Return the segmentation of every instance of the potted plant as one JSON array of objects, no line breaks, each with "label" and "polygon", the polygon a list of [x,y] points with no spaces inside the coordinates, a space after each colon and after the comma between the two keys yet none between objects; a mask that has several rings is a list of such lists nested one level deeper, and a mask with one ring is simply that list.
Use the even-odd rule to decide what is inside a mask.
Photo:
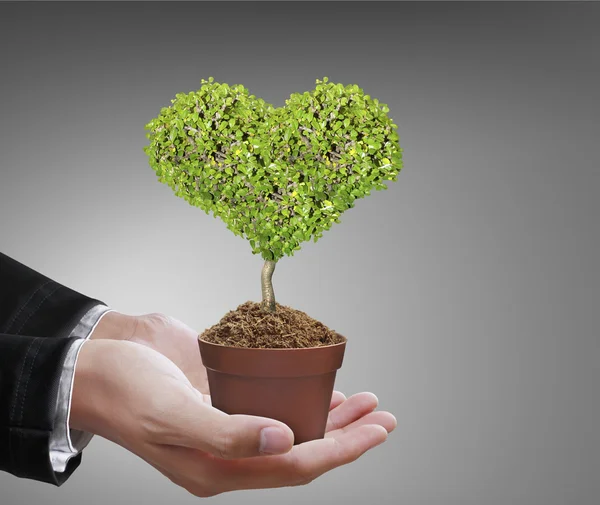
[{"label": "potted plant", "polygon": [[199,336],[199,348],[207,370],[212,406],[230,414],[251,414],[276,419],[288,425],[295,434],[295,444],[323,437],[336,373],[342,364],[347,339],[301,311],[276,303],[272,278],[277,262],[284,256],[292,256],[304,241],[319,239],[356,200],[370,194],[370,190],[386,190],[385,180],[395,181],[403,164],[396,124],[387,116],[388,107],[367,95],[356,85],[345,86],[317,79],[314,91],[292,94],[284,107],[277,108],[254,96],[244,86],[216,83],[211,76],[197,91],[179,94],[146,125],[148,144],[144,149],[159,180],[171,187],[177,196],[223,220],[232,232],[248,240],[253,254],[259,254],[264,260],[261,276],[262,302],[245,302]]}]

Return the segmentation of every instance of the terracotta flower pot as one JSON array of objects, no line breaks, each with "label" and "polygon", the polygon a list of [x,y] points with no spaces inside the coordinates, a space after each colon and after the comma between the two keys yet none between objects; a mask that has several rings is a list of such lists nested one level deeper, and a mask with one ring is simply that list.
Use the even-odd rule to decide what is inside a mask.
[{"label": "terracotta flower pot", "polygon": [[243,348],[214,344],[198,338],[202,360],[207,370],[212,406],[228,414],[243,414],[267,417],[284,423],[294,431],[296,444],[324,437],[330,403],[334,387],[336,372],[342,365],[347,338],[339,336],[344,340],[337,344],[320,347],[284,349]]}]

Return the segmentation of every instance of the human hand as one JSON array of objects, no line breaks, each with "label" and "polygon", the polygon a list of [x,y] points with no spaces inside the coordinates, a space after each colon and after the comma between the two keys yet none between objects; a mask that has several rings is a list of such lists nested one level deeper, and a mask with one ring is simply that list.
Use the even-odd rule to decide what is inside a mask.
[{"label": "human hand", "polygon": [[[386,412],[374,412],[378,400],[371,393],[361,393],[346,400],[340,393],[334,394],[325,438],[293,446],[293,432],[281,422],[257,416],[228,415],[212,407],[207,396],[198,391],[175,364],[157,351],[133,342],[100,339],[86,342],[81,350],[76,368],[70,419],[70,427],[99,435],[120,445],[142,458],[174,482],[197,496],[211,496],[233,490],[281,487],[306,484],[329,470],[355,460],[368,450],[384,441],[397,424],[394,417]],[[272,451],[261,450],[261,430],[267,427],[274,427]]]},{"label": "human hand", "polygon": [[185,375],[192,385],[202,393],[208,395],[209,391],[207,372],[202,361],[198,344],[198,333],[182,322],[174,318],[158,313],[154,313],[137,316],[126,315],[112,310],[104,315],[90,336],[91,340],[109,339],[134,342],[143,345],[160,353],[172,361]]},{"label": "human hand", "polygon": [[355,461],[369,450],[384,442],[390,432],[394,430],[397,424],[395,417],[388,412],[374,410],[378,403],[377,397],[371,393],[360,393],[347,398],[341,393],[336,391],[333,395],[324,439],[309,441],[292,447],[290,451],[284,454],[240,459],[214,459],[196,451],[181,448],[179,464],[182,472],[178,474],[165,474],[174,482],[198,497],[208,497],[232,490],[273,488],[306,485],[327,472]]}]

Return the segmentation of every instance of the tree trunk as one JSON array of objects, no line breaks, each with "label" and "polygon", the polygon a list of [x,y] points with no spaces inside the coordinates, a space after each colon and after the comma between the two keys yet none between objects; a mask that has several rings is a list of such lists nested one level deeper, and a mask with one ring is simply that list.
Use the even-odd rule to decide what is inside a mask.
[{"label": "tree trunk", "polygon": [[261,305],[262,309],[270,313],[274,313],[276,310],[276,306],[274,292],[272,284],[272,278],[276,263],[275,261],[266,260],[263,266],[261,277],[262,299],[262,303]]}]

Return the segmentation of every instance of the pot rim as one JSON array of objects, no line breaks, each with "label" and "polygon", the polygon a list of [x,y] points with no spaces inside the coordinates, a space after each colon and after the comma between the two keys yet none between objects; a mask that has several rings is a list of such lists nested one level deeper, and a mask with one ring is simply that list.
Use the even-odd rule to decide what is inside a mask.
[{"label": "pot rim", "polygon": [[279,352],[292,351],[296,352],[301,351],[313,351],[319,349],[330,349],[339,346],[347,345],[348,338],[336,332],[337,335],[343,339],[342,342],[323,346],[319,346],[296,348],[297,347],[287,348],[261,348],[243,347],[219,344],[203,340],[199,334],[197,339],[205,345],[217,348],[228,349],[235,349],[247,351],[277,351]]}]

